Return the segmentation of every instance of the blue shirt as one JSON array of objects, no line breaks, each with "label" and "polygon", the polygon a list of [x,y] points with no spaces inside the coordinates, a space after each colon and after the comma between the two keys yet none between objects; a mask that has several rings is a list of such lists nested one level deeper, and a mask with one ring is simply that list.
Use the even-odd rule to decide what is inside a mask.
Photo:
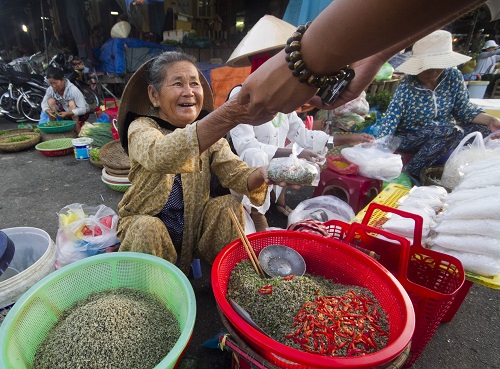
[{"label": "blue shirt", "polygon": [[395,135],[399,132],[410,130],[414,130],[431,125],[453,125],[457,123],[469,123],[479,114],[484,111],[469,101],[469,93],[464,82],[463,75],[455,68],[444,69],[437,86],[433,91],[422,85],[415,76],[408,75],[402,79],[391,100],[386,113],[376,124],[379,129],[378,136]]}]

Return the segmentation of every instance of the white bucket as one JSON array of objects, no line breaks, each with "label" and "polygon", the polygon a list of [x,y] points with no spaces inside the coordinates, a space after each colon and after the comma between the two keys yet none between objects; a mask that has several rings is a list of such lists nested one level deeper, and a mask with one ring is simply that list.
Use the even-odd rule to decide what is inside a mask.
[{"label": "white bucket", "polygon": [[74,151],[75,157],[78,160],[88,160],[90,156],[89,152],[92,148],[92,144],[93,140],[92,138],[84,137],[80,137],[82,138],[78,138],[72,139],[72,143],[74,147]]},{"label": "white bucket", "polygon": [[477,98],[482,99],[490,82],[488,81],[468,81],[467,83],[467,87],[469,91],[470,95],[470,98]]},{"label": "white bucket", "polygon": [[55,270],[55,253],[56,249],[54,241],[50,237],[48,233],[41,229],[29,227],[15,227],[1,230],[13,241],[15,248],[14,256],[9,267],[19,273],[4,280],[0,281],[0,309],[13,304],[30,288],[41,279]]}]

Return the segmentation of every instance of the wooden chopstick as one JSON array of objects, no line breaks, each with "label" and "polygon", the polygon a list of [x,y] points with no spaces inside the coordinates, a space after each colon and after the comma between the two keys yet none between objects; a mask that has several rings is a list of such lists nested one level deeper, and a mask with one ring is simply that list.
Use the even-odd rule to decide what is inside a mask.
[{"label": "wooden chopstick", "polygon": [[245,234],[243,229],[236,216],[234,212],[231,208],[228,208],[228,211],[235,227],[236,228],[242,242],[252,264],[257,274],[262,277],[265,277],[265,274],[255,253],[250,243]]}]

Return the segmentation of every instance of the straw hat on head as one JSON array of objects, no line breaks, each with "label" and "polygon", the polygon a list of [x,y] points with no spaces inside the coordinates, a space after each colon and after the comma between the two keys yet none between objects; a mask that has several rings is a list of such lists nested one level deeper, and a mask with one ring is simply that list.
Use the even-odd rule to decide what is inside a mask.
[{"label": "straw hat on head", "polygon": [[129,35],[131,31],[131,24],[125,21],[118,21],[112,28],[110,34],[112,38],[127,38]]},{"label": "straw hat on head", "polygon": [[483,50],[485,50],[489,48],[493,47],[497,48],[499,45],[493,40],[490,40],[486,41],[482,49]]},{"label": "straw hat on head", "polygon": [[295,31],[296,27],[282,20],[270,15],[265,15],[254,25],[243,39],[237,46],[225,64],[232,67],[243,67],[251,65],[250,56],[268,51],[278,51],[284,48],[288,39]]},{"label": "straw hat on head", "polygon": [[412,54],[408,59],[397,68],[397,71],[412,75],[416,75],[428,69],[444,69],[456,66],[462,64],[471,59],[471,57],[452,51],[452,34],[443,30],[438,30],[423,38],[416,42],[413,47]]},{"label": "straw hat on head", "polygon": [[[148,91],[147,72],[150,64],[155,58],[148,61],[139,67],[126,84],[122,97],[119,109],[117,124],[119,135],[121,137],[123,133],[125,119],[128,112],[132,112],[142,116],[158,116],[158,109],[153,108],[152,104],[149,98]],[[211,89],[207,81],[202,72],[198,70],[204,96],[202,109],[210,112],[214,110],[214,103]]]}]

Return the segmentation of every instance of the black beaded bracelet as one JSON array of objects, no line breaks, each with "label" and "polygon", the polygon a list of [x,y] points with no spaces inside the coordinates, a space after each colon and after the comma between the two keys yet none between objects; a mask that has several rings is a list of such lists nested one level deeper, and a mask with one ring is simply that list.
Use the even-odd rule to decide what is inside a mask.
[{"label": "black beaded bracelet", "polygon": [[285,48],[286,58],[290,70],[292,70],[292,75],[298,78],[300,82],[319,89],[318,94],[322,99],[324,103],[330,104],[339,96],[341,92],[355,75],[354,71],[347,66],[341,69],[333,74],[324,76],[320,76],[313,73],[308,69],[302,58],[301,49],[301,38],[312,22],[309,22],[304,25],[300,25],[288,40]]}]

